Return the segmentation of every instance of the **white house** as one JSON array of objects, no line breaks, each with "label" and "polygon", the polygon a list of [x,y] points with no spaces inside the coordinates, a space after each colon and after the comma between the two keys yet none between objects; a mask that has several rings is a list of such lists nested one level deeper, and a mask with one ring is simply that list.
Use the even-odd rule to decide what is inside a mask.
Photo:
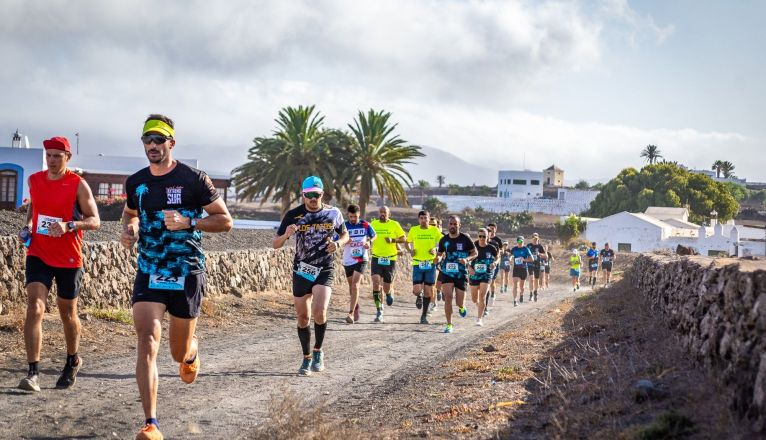
[{"label": "white house", "polygon": [[724,255],[741,256],[766,254],[766,230],[736,225],[733,220],[723,225],[713,219],[710,226],[701,226],[688,222],[688,211],[684,208],[669,208],[649,207],[645,213],[635,213],[621,212],[605,218],[588,222],[584,236],[589,241],[596,241],[600,246],[607,242],[619,251],[630,252],[648,252],[658,249],[674,249],[679,245],[691,247],[704,255]]},{"label": "white house", "polygon": [[44,150],[40,148],[0,147],[0,209],[15,209],[22,205],[23,200],[29,198],[28,178],[32,174],[47,168],[44,155]]},{"label": "white house", "polygon": [[543,196],[543,171],[531,171],[501,170],[498,176],[498,198],[515,200],[539,198]]}]

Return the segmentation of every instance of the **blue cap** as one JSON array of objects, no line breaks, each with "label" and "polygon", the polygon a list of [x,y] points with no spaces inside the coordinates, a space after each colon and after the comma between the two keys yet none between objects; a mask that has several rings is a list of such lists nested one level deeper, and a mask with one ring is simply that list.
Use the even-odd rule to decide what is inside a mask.
[{"label": "blue cap", "polygon": [[302,187],[302,193],[311,192],[323,192],[323,184],[322,180],[318,177],[314,176],[310,176],[303,180]]}]

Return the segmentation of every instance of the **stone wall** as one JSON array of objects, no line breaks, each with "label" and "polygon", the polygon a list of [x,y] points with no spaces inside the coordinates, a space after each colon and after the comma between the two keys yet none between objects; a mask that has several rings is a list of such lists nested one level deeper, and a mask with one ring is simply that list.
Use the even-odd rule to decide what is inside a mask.
[{"label": "stone wall", "polygon": [[[273,291],[291,293],[293,247],[276,250],[264,248],[226,252],[207,252],[207,295],[212,297],[217,295],[232,294],[239,295],[249,292]],[[123,248],[118,242],[84,242],[85,268],[79,302],[84,306],[104,308],[115,307],[128,307],[136,268],[136,251]],[[26,300],[24,284],[25,252],[15,237],[0,236],[0,249],[3,257],[0,261],[0,303],[24,304]],[[397,264],[397,277],[411,278],[410,258],[405,254]],[[346,282],[343,268],[338,260],[336,264],[336,286]],[[370,286],[369,268],[361,285]]]},{"label": "stone wall", "polygon": [[729,398],[733,410],[753,424],[754,431],[766,433],[766,262],[702,257],[690,257],[643,255],[636,259],[630,275],[633,284],[648,297],[653,308],[662,313],[669,325],[679,332],[684,344],[730,393]]}]

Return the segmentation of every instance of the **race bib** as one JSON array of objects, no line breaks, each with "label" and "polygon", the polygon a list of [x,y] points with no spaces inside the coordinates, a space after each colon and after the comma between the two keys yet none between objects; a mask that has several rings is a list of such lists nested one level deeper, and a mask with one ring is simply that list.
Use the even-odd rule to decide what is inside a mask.
[{"label": "race bib", "polygon": [[391,261],[390,258],[384,257],[379,257],[378,260],[378,265],[385,266],[389,266],[391,265]]},{"label": "race bib", "polygon": [[603,260],[603,262],[609,262],[611,261],[611,257],[604,257]]},{"label": "race bib", "polygon": [[598,269],[598,263],[593,263],[590,265],[591,269]]},{"label": "race bib", "polygon": [[173,290],[178,291],[184,290],[185,280],[185,276],[167,276],[158,274],[154,274],[149,276],[149,289]]},{"label": "race bib", "polygon": [[474,267],[475,272],[478,273],[486,273],[487,271],[487,265],[485,264],[476,264]]},{"label": "race bib", "polygon": [[42,214],[38,214],[37,224],[37,228],[36,233],[43,235],[49,235],[49,229],[52,224],[60,222],[64,219],[61,218],[48,216]]},{"label": "race bib", "polygon": [[365,249],[361,247],[354,247],[352,248],[351,249],[351,255],[354,257],[360,257],[364,256],[365,252]]},{"label": "race bib", "polygon": [[459,267],[458,263],[450,262],[449,262],[445,264],[445,272],[447,272],[454,273],[459,272]]},{"label": "race bib", "polygon": [[509,266],[510,268],[510,262],[511,261],[507,260],[503,262],[504,267],[508,268]]},{"label": "race bib", "polygon": [[430,261],[420,261],[418,264],[419,269],[424,270],[430,270],[432,267],[432,262]]},{"label": "race bib", "polygon": [[316,281],[321,271],[320,267],[315,266],[308,264],[304,262],[300,262],[297,269],[296,273],[300,276],[312,282]]},{"label": "race bib", "polygon": [[524,261],[522,257],[518,257],[514,258],[514,264],[519,266],[522,265],[523,265]]}]

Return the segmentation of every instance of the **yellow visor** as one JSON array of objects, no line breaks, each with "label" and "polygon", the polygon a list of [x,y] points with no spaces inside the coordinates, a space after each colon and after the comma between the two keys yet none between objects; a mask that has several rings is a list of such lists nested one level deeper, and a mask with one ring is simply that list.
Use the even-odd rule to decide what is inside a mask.
[{"label": "yellow visor", "polygon": [[145,134],[149,132],[156,132],[168,137],[174,137],[174,130],[171,126],[164,122],[160,120],[148,120],[144,125],[143,129],[142,134]]}]

